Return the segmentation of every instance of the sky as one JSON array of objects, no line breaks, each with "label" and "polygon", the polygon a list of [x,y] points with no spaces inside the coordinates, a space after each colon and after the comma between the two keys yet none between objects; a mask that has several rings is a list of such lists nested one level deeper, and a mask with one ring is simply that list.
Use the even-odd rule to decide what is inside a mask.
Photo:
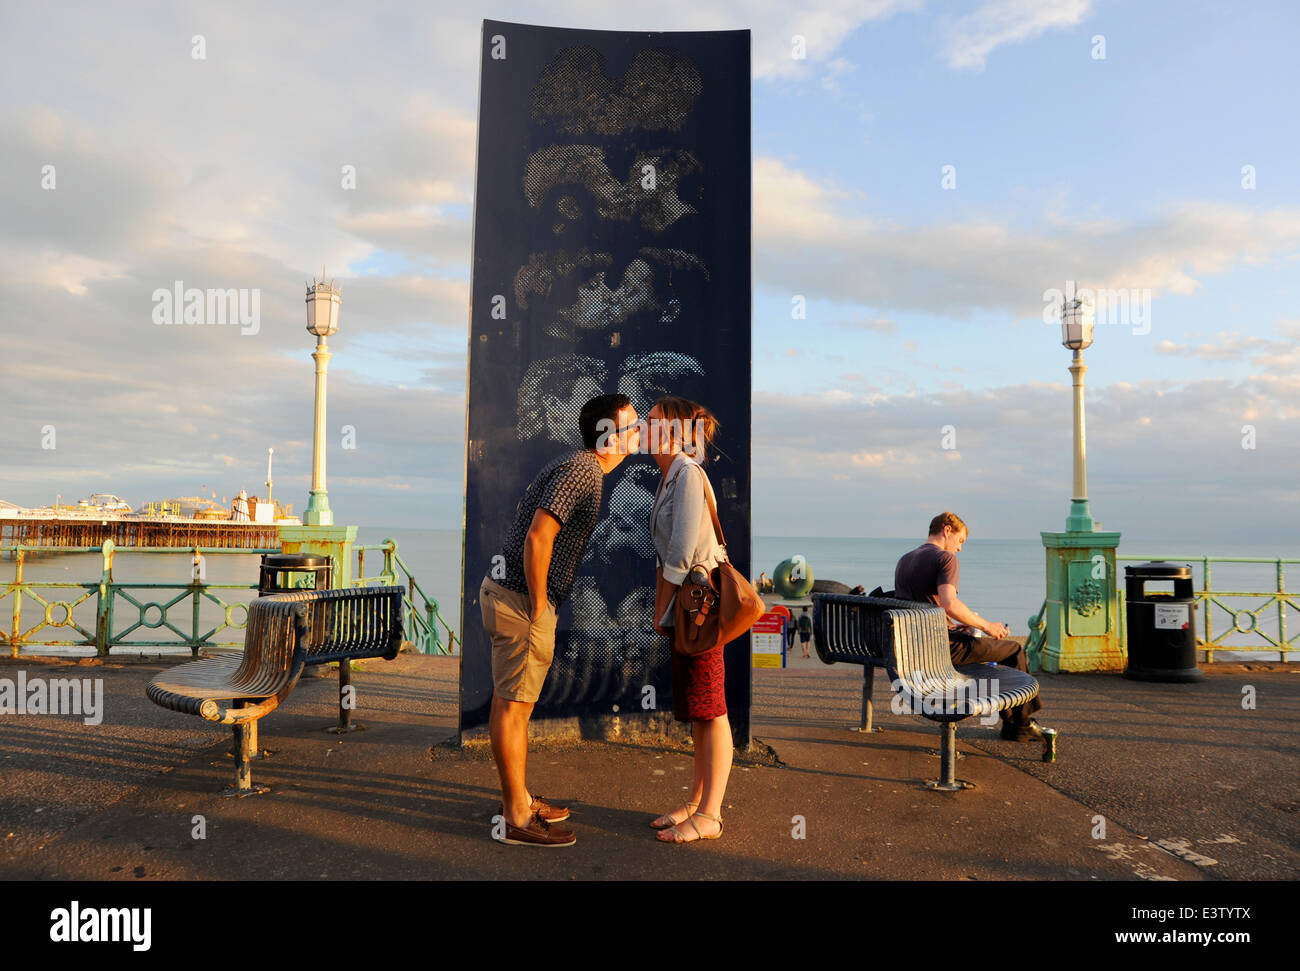
[{"label": "sky", "polygon": [[[955,509],[979,536],[1029,539],[1064,526],[1071,490],[1070,356],[1044,312],[1066,281],[1108,291],[1086,359],[1089,491],[1096,519],[1134,539],[1276,544],[1280,556],[1300,549],[1300,305],[1300,136],[1295,128],[1300,8],[1281,0],[1236,8],[1213,3],[1020,0],[743,3],[696,0],[637,7],[587,2],[10,5],[0,46],[0,499],[31,506],[111,491],[133,503],[208,490],[264,494],[266,448],[275,448],[275,496],[303,511],[309,490],[313,375],[302,288],[324,268],[344,285],[340,332],[331,341],[328,482],[336,522],[459,529],[463,511],[466,352],[481,19],[623,30],[751,29],[753,58],[753,529],[757,535],[918,537],[935,512]],[[152,294],[175,285],[258,290],[259,327],[158,325]]]}]

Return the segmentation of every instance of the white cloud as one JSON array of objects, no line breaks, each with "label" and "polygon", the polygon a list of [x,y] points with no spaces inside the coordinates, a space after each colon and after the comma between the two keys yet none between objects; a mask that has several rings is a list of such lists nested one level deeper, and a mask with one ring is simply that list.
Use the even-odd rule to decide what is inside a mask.
[{"label": "white cloud", "polygon": [[[755,480],[755,521],[778,535],[904,535],[939,509],[961,507],[978,520],[981,536],[1025,536],[1063,524],[1070,490],[1071,429],[1067,385],[1063,382],[1016,385],[976,393],[961,388],[931,394],[803,395],[758,392],[754,400]],[[1300,416],[1300,376],[1294,373],[1232,381],[1217,379],[1189,382],[1150,380],[1091,389],[1088,402],[1089,488],[1095,514],[1109,527],[1145,537],[1186,535],[1186,522],[1199,522],[1198,535],[1206,541],[1275,537],[1277,505],[1293,493],[1300,467],[1291,426]],[[1242,422],[1257,425],[1257,448],[1241,448]],[[954,424],[961,452],[941,447],[946,424]],[[1207,501],[1221,512],[1211,524],[1203,520]]]},{"label": "white cloud", "polygon": [[949,66],[955,69],[982,70],[993,50],[1002,45],[1030,40],[1049,30],[1077,25],[1090,11],[1092,6],[1091,0],[991,0],[970,13],[948,23],[943,55]]},{"label": "white cloud", "polygon": [[1237,267],[1283,261],[1300,246],[1300,208],[1263,210],[1214,202],[1186,202],[1146,215],[1083,223],[1060,222],[1048,230],[1023,229],[989,218],[931,225],[894,225],[851,210],[846,203],[860,200],[862,194],[819,181],[775,158],[759,157],[754,162],[755,277],[764,287],[823,300],[964,317],[977,310],[994,310],[1031,318],[1041,316],[1045,289],[1063,287],[1068,274],[1081,286],[1183,296],[1196,293],[1202,278],[1225,273]]},{"label": "white cloud", "polygon": [[1287,339],[1275,340],[1256,335],[1243,335],[1236,331],[1222,331],[1200,343],[1178,343],[1165,339],[1155,345],[1154,350],[1159,354],[1217,361],[1234,361],[1248,359],[1253,366],[1265,372],[1282,375],[1300,373],[1300,347],[1295,340],[1300,334],[1300,327],[1296,321],[1282,320],[1275,327]]}]

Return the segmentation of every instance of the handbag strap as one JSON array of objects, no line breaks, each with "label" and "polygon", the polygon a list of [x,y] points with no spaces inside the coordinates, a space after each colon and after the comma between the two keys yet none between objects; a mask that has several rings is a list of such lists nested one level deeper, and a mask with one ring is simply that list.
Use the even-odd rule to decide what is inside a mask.
[{"label": "handbag strap", "polygon": [[709,509],[716,537],[719,545],[725,548],[726,544],[719,518],[712,490],[707,477],[703,469],[697,466],[704,478],[705,492],[706,501]]}]

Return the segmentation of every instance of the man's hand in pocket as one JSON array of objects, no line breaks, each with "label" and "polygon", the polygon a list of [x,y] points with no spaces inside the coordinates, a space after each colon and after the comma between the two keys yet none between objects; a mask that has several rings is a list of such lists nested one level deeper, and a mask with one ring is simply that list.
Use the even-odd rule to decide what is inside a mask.
[{"label": "man's hand in pocket", "polygon": [[530,623],[535,625],[541,621],[545,614],[549,605],[547,600],[544,599],[539,602],[534,602],[531,604],[530,617]]}]

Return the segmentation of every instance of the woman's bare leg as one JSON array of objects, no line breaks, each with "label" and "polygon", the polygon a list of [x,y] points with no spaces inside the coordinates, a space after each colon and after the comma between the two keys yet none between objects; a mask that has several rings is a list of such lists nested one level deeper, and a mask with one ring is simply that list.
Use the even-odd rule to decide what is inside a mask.
[{"label": "woman's bare leg", "polygon": [[[697,772],[701,773],[703,782],[698,813],[721,819],[722,805],[732,765],[733,753],[732,735],[728,718],[725,714],[713,719],[696,723]],[[712,836],[719,832],[720,824],[710,819],[703,819],[698,815],[693,819],[702,836]]]},{"label": "woman's bare leg", "polygon": [[703,764],[700,752],[701,742],[700,722],[693,722],[692,727],[694,744],[693,777],[691,790],[685,804],[658,818],[654,821],[655,828],[665,828],[682,822],[695,812],[699,806],[704,783],[704,775]]}]

